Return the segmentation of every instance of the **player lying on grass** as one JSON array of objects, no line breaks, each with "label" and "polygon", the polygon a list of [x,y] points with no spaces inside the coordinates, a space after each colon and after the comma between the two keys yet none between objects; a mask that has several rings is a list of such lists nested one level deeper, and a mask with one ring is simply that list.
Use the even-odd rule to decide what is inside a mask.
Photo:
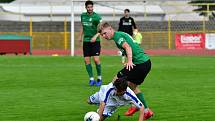
[{"label": "player lying on grass", "polygon": [[88,102],[90,104],[95,104],[99,105],[99,109],[98,112],[100,116],[100,121],[102,121],[106,118],[112,116],[112,115],[116,110],[118,107],[130,104],[131,103],[133,104],[140,110],[139,117],[138,121],[143,121],[144,119],[144,107],[140,100],[136,97],[135,93],[128,87],[128,84],[126,78],[117,78],[112,84],[112,82],[107,85],[102,85],[99,91],[89,97]]},{"label": "player lying on grass", "polygon": [[[147,105],[145,98],[144,100],[144,95],[140,89],[139,87],[142,86],[143,83],[146,77],[150,71],[151,69],[151,62],[149,57],[144,51],[138,44],[134,42],[133,38],[128,34],[123,32],[115,31],[110,24],[106,22],[101,22],[103,23],[100,23],[97,29],[101,36],[107,40],[110,41],[114,41],[119,50],[125,55],[127,59],[124,65],[123,69],[120,70],[113,80],[117,78],[127,77],[129,87],[132,89],[138,98],[143,104],[145,108],[145,110],[144,119],[148,119],[153,116],[154,113],[151,111]],[[125,114],[127,116],[132,116],[138,109],[132,106],[129,109]]]}]

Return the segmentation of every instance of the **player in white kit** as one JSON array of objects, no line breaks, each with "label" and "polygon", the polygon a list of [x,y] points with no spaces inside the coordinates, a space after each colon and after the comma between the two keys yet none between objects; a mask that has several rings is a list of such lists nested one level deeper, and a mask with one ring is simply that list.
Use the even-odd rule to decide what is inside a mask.
[{"label": "player in white kit", "polygon": [[98,112],[100,116],[100,121],[103,121],[106,117],[110,117],[116,110],[118,107],[130,104],[132,103],[133,104],[138,108],[139,108],[140,112],[138,121],[143,121],[144,115],[144,107],[140,100],[137,98],[135,94],[128,86],[126,78],[117,78],[112,84],[112,82],[107,85],[102,85],[99,91],[89,97],[88,102],[90,104],[97,104],[99,105],[99,109]]}]

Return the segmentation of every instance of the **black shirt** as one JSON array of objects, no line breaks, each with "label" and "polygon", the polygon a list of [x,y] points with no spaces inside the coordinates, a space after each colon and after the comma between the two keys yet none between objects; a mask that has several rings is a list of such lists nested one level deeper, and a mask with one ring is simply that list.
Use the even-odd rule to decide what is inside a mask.
[{"label": "black shirt", "polygon": [[133,18],[131,17],[125,18],[127,17],[122,17],[120,20],[119,24],[119,28],[118,31],[121,31],[127,33],[132,36],[133,34],[133,28],[132,28],[133,26],[135,30],[136,29],[136,25]]}]

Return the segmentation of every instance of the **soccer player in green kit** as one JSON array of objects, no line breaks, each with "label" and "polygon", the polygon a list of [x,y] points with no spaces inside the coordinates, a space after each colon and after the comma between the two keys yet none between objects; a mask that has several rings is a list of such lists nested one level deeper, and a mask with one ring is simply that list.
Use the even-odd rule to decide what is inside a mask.
[{"label": "soccer player in green kit", "polygon": [[[145,120],[153,116],[153,112],[149,109],[144,98],[144,96],[139,87],[143,82],[149,72],[150,72],[151,68],[151,62],[148,55],[144,53],[143,49],[140,48],[138,44],[133,42],[133,38],[128,34],[123,32],[115,31],[111,26],[111,25],[106,22],[102,22],[104,23],[100,23],[97,30],[99,30],[98,31],[102,37],[108,40],[113,40],[122,53],[126,55],[127,59],[127,62],[124,63],[125,67],[121,70],[118,73],[114,80],[117,78],[127,77],[128,79],[128,83],[129,87],[133,90],[136,95],[143,104],[145,108],[144,114],[144,118]],[[138,109],[135,107],[133,106],[129,108],[129,110],[124,114],[127,116],[132,116]]]},{"label": "soccer player in green kit", "polygon": [[[83,12],[81,15],[81,21],[82,25],[80,31],[79,41],[82,41],[82,35],[83,37],[83,52],[86,69],[88,73],[90,79],[89,84],[91,86],[95,85],[97,86],[101,86],[102,82],[101,70],[101,66],[99,57],[101,48],[100,43],[99,33],[97,33],[97,25],[101,22],[101,18],[98,14],[93,11],[93,2],[88,0],[88,1],[85,2],[85,7],[87,11],[88,12]],[[92,56],[95,63],[97,72],[97,80],[96,82],[93,75],[93,71],[91,63],[91,58]]]}]

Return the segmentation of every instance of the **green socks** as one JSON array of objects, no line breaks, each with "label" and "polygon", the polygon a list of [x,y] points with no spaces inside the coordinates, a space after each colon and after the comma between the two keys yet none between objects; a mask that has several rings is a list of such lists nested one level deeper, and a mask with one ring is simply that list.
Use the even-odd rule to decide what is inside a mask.
[{"label": "green socks", "polygon": [[[90,78],[93,78],[93,72],[92,65],[90,64],[85,65],[86,67],[86,69]],[[98,79],[101,79],[101,64],[96,64],[96,68],[98,77]]]},{"label": "green socks", "polygon": [[145,109],[148,108],[147,104],[144,98],[144,94],[142,92],[135,95],[139,98],[138,99],[143,103]]},{"label": "green socks", "polygon": [[100,76],[101,76],[101,64],[96,64],[97,75]]},{"label": "green socks", "polygon": [[93,72],[91,64],[87,64],[89,65],[86,65],[86,69],[90,78],[93,77]]}]

